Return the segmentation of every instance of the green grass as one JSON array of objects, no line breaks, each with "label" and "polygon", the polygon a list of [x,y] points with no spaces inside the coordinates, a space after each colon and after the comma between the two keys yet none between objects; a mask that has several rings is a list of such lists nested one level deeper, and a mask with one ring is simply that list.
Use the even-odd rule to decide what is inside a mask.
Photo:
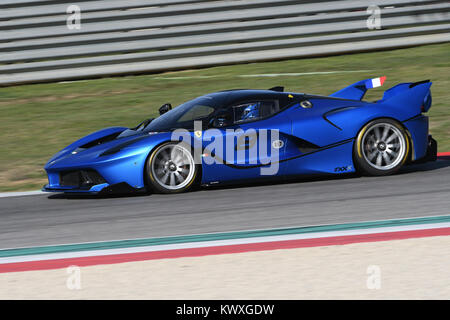
[{"label": "green grass", "polygon": [[[384,75],[388,78],[383,87],[370,91],[365,99],[372,100],[380,98],[384,90],[398,83],[432,79],[433,105],[429,113],[431,124],[431,132],[438,141],[440,151],[450,151],[450,82],[449,43],[444,44],[389,51],[347,55],[322,58],[289,60],[278,62],[255,63],[167,73],[163,74],[109,78],[75,82],[29,85],[0,88],[0,191],[39,189],[47,180],[42,167],[50,156],[76,139],[96,130],[110,126],[133,126],[145,118],[156,116],[158,107],[167,102],[177,105],[196,96],[215,91],[236,88],[267,88],[278,85],[285,86],[287,91],[304,92],[327,95],[359,80]],[[242,77],[242,75],[284,73],[328,72],[329,71],[362,71],[327,74],[269,77]],[[182,79],[178,77],[195,77],[190,79]]]}]

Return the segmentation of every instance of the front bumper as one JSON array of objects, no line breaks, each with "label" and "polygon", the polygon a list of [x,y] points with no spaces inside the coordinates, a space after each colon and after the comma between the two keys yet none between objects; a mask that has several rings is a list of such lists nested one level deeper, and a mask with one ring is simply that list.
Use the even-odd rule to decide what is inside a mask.
[{"label": "front bumper", "polygon": [[93,169],[78,169],[74,170],[65,170],[49,174],[49,184],[45,185],[42,190],[48,192],[80,193],[88,194],[111,193],[126,193],[139,190],[139,188],[134,188],[125,182],[121,182],[112,184],[108,183],[100,173]]},{"label": "front bumper", "polygon": [[52,192],[78,194],[121,194],[139,192],[146,191],[146,188],[134,188],[125,182],[114,184],[111,185],[107,183],[100,184],[87,187],[51,186],[48,184],[43,187],[41,191],[48,192]]},{"label": "front bumper", "polygon": [[75,193],[83,193],[96,194],[102,191],[103,189],[108,187],[109,185],[108,183],[105,183],[97,185],[83,187],[73,186],[57,186],[48,184],[43,187],[41,191],[48,192],[54,192]]},{"label": "front bumper", "polygon": [[48,174],[49,180],[49,184],[43,187],[43,191],[56,192],[64,192],[87,193],[96,193],[100,192],[109,185],[103,176],[93,169],[85,169],[68,170],[64,170],[51,173]]},{"label": "front bumper", "polygon": [[83,159],[81,155],[67,157],[52,163],[47,164],[45,168],[48,178],[48,184],[43,187],[42,191],[53,192],[78,193],[87,193],[96,194],[114,188],[126,186],[130,190],[139,190],[145,187],[144,177],[143,173],[146,160],[146,149],[131,150],[124,154],[118,153],[111,156],[92,159]]}]

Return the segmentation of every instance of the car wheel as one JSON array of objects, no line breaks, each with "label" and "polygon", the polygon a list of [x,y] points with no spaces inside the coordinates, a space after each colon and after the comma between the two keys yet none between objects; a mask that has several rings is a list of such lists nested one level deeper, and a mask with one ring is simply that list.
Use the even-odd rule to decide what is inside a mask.
[{"label": "car wheel", "polygon": [[148,183],[153,190],[162,193],[178,193],[188,190],[195,182],[199,169],[195,162],[191,151],[189,147],[183,144],[174,142],[168,142],[157,147],[148,158],[146,168],[146,174]]},{"label": "car wheel", "polygon": [[391,119],[377,119],[365,125],[358,135],[354,147],[354,154],[355,164],[359,172],[369,175],[380,176],[392,174],[398,171],[404,164],[409,157],[410,145],[408,135],[404,128],[397,122]]}]

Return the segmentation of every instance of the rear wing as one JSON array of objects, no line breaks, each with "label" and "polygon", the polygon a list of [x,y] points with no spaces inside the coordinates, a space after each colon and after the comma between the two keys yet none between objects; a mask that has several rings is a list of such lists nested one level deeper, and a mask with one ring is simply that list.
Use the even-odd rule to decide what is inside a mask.
[{"label": "rear wing", "polygon": [[[401,83],[385,91],[381,100],[377,101],[377,103],[385,103],[399,105],[404,105],[415,109],[419,112],[426,112],[430,109],[432,101],[430,88],[432,84],[429,79],[417,82],[411,83]],[[332,97],[354,100],[361,100],[364,96],[368,89],[374,88],[382,86],[387,77],[383,76],[378,78],[362,80],[353,84],[330,95]]]},{"label": "rear wing", "polygon": [[385,91],[382,100],[378,101],[389,104],[406,106],[414,109],[419,113],[426,112],[430,109],[432,102],[432,98],[430,88],[433,83],[429,80],[422,81],[411,83],[402,83],[395,86]]},{"label": "rear wing", "polygon": [[374,88],[382,86],[386,79],[386,76],[382,76],[382,77],[370,79],[362,80],[353,84],[334,93],[329,96],[339,98],[355,100],[361,100],[364,96],[368,89]]}]

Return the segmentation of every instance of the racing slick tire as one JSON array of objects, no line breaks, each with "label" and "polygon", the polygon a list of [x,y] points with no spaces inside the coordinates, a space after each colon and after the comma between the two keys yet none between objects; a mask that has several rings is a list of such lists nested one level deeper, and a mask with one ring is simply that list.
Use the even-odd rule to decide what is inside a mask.
[{"label": "racing slick tire", "polygon": [[371,121],[362,128],[358,134],[353,149],[355,164],[357,171],[365,175],[378,176],[390,175],[397,172],[405,163],[410,156],[410,142],[407,131],[395,120],[387,118],[382,118]]},{"label": "racing slick tire", "polygon": [[177,142],[166,142],[154,149],[147,160],[145,174],[147,185],[154,191],[161,193],[180,193],[188,190],[193,186],[199,175],[200,166],[196,164],[190,147],[185,144]]}]

